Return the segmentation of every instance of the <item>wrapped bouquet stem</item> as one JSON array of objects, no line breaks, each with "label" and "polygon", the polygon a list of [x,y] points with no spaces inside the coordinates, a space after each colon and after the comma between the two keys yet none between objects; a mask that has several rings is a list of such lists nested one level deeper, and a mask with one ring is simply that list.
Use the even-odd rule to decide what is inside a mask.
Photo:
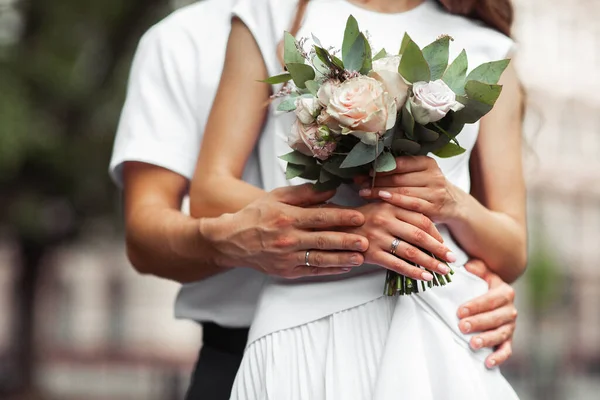
[{"label": "wrapped bouquet stem", "polygon": [[[405,33],[399,52],[391,54],[383,49],[375,53],[365,35],[361,32],[355,19],[350,15],[346,25],[341,51],[334,51],[324,47],[314,35],[309,51],[305,49],[305,40],[299,41],[286,32],[284,42],[284,59],[286,73],[268,78],[265,82],[273,85],[284,84],[282,91],[276,95],[282,99],[277,110],[295,113],[296,119],[291,129],[288,142],[293,151],[280,157],[287,162],[286,175],[288,179],[299,177],[314,181],[317,190],[330,190],[363,175],[389,172],[396,169],[396,157],[433,154],[441,158],[453,157],[466,152],[459,144],[459,135],[465,125],[477,122],[492,109],[502,90],[498,82],[510,60],[503,60],[486,63],[477,67],[468,74],[468,59],[464,49],[451,63],[449,59],[451,36],[442,36],[422,49]],[[443,276],[430,270],[435,279],[426,283],[388,271],[383,293],[389,295],[408,295],[451,282],[450,275]]]}]

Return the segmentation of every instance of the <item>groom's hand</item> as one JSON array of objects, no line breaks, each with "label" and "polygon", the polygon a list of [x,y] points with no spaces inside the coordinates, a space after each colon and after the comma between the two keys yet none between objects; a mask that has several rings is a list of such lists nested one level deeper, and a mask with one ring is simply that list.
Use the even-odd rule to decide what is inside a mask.
[{"label": "groom's hand", "polygon": [[482,332],[471,338],[470,344],[473,349],[488,347],[495,348],[495,352],[486,359],[486,367],[491,368],[501,365],[512,355],[512,339],[516,326],[517,310],[514,305],[515,291],[497,275],[487,268],[481,260],[471,260],[464,266],[468,271],[485,280],[489,286],[489,291],[483,295],[464,304],[458,309],[458,316],[461,320],[459,324],[460,330],[464,333]]},{"label": "groom's hand", "polygon": [[364,216],[356,210],[327,207],[309,208],[322,204],[333,196],[335,192],[317,192],[308,185],[279,188],[234,214],[226,214],[217,218],[205,220],[201,226],[201,233],[212,242],[220,255],[216,263],[223,266],[247,266],[263,271],[268,274],[292,279],[306,276],[339,274],[347,272],[352,268],[362,265],[364,261],[363,252],[367,250],[369,243],[363,236],[335,231],[339,227],[357,227],[364,223]]}]

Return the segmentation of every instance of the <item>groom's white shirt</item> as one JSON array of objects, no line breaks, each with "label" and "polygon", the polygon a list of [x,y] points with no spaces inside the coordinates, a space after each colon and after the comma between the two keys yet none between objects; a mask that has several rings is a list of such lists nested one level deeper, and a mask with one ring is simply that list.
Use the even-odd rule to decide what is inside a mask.
[{"label": "groom's white shirt", "polygon": [[[176,11],[150,29],[141,39],[132,65],[127,92],[127,96],[119,124],[110,166],[111,178],[122,187],[122,164],[127,161],[139,161],[159,166],[191,179],[194,172],[205,126],[218,85],[224,61],[227,40],[229,35],[231,10],[235,0],[205,0]],[[238,268],[195,283],[183,285],[176,300],[175,307],[176,317],[202,321],[211,321],[227,327],[245,327],[250,326],[261,287],[265,278],[262,274],[248,268]],[[249,160],[243,179],[257,186],[262,186],[257,154],[253,154]]]}]

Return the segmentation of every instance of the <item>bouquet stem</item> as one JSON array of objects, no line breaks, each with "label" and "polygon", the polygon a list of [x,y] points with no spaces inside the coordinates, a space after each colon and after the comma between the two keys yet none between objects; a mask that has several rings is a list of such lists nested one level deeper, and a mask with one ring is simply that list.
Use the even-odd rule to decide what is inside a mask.
[{"label": "bouquet stem", "polygon": [[[410,295],[419,293],[419,282],[415,279],[404,276],[394,271],[388,270],[387,272],[384,290],[384,294],[388,296],[397,296]],[[444,261],[430,253],[426,252],[428,254],[445,264],[450,268],[450,273],[444,276],[436,272],[430,271],[412,262],[406,261],[410,264],[429,272],[434,276],[433,280],[426,283],[423,281],[420,282],[422,291],[426,291],[426,287],[431,288],[435,286],[444,286],[447,284],[452,282],[451,277],[454,273],[453,269]]]}]

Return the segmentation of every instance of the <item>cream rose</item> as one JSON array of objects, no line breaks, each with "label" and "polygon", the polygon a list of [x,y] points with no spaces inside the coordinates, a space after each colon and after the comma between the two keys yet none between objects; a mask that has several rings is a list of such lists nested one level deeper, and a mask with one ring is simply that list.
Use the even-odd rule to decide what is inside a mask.
[{"label": "cream rose", "polygon": [[295,104],[296,106],[295,113],[298,119],[304,124],[310,124],[314,122],[316,117],[320,111],[320,105],[315,97],[301,97],[296,100]]},{"label": "cream rose", "polygon": [[296,120],[288,137],[288,143],[292,149],[299,151],[303,154],[325,160],[333,153],[337,145],[335,141],[326,140],[321,137],[321,133],[317,124],[313,124],[307,125],[303,124],[298,120]]},{"label": "cream rose", "polygon": [[317,93],[317,97],[319,102],[323,107],[327,107],[328,104],[333,93],[336,88],[340,83],[340,81],[336,79],[328,79],[321,85]]},{"label": "cream rose", "polygon": [[394,99],[384,88],[383,84],[373,78],[365,76],[358,76],[344,82],[336,88],[330,99],[326,112],[338,121],[346,134],[351,133],[360,138],[360,132],[382,134],[387,130],[392,128],[395,124],[397,108]]},{"label": "cream rose", "polygon": [[437,80],[432,82],[417,82],[413,84],[413,94],[410,99],[411,110],[416,122],[422,125],[438,121],[445,117],[449,111],[458,111],[465,107],[457,101],[455,94],[446,83],[441,80]]},{"label": "cream rose", "polygon": [[389,55],[373,62],[372,70],[369,74],[369,76],[377,80],[383,84],[386,90],[395,100],[397,109],[401,108],[407,100],[409,87],[398,71],[401,57],[396,55]]}]

